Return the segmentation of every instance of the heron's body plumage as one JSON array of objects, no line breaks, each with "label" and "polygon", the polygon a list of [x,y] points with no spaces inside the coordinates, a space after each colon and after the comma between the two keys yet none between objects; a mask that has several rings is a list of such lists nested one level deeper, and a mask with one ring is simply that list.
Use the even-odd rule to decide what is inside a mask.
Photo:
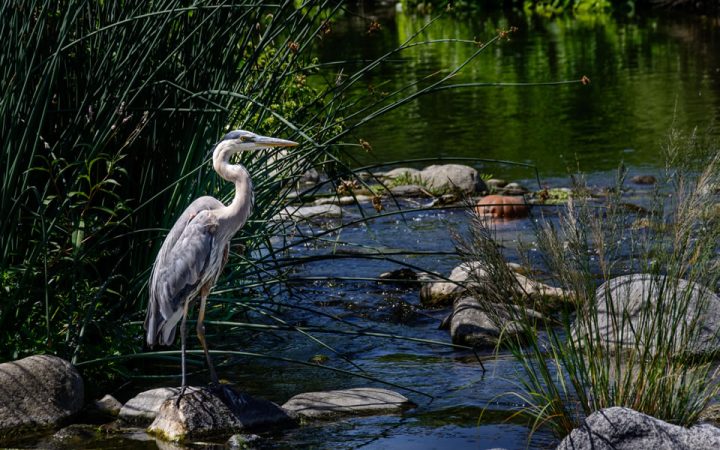
[{"label": "heron's body plumage", "polygon": [[173,344],[177,326],[181,322],[183,390],[185,386],[185,325],[190,302],[199,297],[201,301],[197,324],[197,332],[207,359],[213,381],[218,382],[205,341],[203,321],[207,296],[219,277],[227,260],[230,240],[245,223],[253,208],[253,189],[249,174],[243,165],[229,163],[231,155],[244,151],[262,148],[295,146],[295,142],[261,136],[242,130],[228,132],[215,147],[213,153],[213,167],[220,177],[235,184],[235,195],[229,206],[210,196],[203,196],[192,202],[180,216],[168,234],[155,260],[149,284],[149,302],[145,321],[146,341],[149,346]]}]

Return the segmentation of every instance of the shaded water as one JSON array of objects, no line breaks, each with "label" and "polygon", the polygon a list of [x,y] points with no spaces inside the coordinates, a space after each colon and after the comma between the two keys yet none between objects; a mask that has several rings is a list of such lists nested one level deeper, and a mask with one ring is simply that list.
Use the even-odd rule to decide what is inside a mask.
[{"label": "shaded water", "polygon": [[[499,28],[520,27],[511,41],[492,46],[454,79],[454,83],[482,81],[524,83],[590,77],[592,84],[545,87],[493,87],[471,88],[428,95],[362,128],[356,135],[372,143],[373,154],[357,153],[358,164],[433,156],[466,156],[515,160],[537,165],[544,183],[564,185],[563,175],[578,162],[593,184],[612,184],[611,170],[623,159],[635,171],[654,171],[662,165],[659,148],[673,121],[681,128],[705,126],[720,117],[720,25],[708,19],[666,15],[631,19],[597,18],[585,22],[566,18],[545,20],[500,14],[440,20],[423,33],[423,40],[450,38],[487,40]],[[264,437],[262,448],[354,448],[431,449],[522,448],[528,445],[529,429],[520,423],[506,422],[508,411],[518,407],[515,397],[500,395],[517,389],[517,365],[506,355],[495,357],[488,351],[479,353],[487,370],[483,372],[474,354],[438,345],[403,340],[334,334],[314,334],[327,348],[296,333],[264,331],[231,338],[209,334],[219,331],[208,325],[209,342],[216,349],[255,351],[309,362],[321,354],[330,366],[357,371],[348,359],[371,376],[415,390],[398,389],[419,406],[401,415],[359,418],[314,424]],[[448,310],[424,310],[419,305],[417,285],[402,286],[362,280],[401,266],[392,262],[361,257],[309,263],[293,275],[291,294],[282,306],[258,305],[264,313],[279,315],[291,325],[386,333],[449,343],[448,332],[436,329]],[[291,256],[325,255],[340,252],[392,253],[398,261],[447,274],[458,262],[448,230],[463,232],[467,218],[462,210],[446,209],[383,217],[327,235],[324,244],[293,249]],[[230,360],[220,374],[250,393],[281,403],[297,393],[381,384],[316,367],[247,358]],[[333,24],[333,37],[322,42],[320,60],[333,61],[340,55],[347,59],[372,59],[397,46],[426,22],[427,18],[410,18],[385,9],[370,12],[378,17],[383,29],[374,35],[367,35],[367,21],[351,15]],[[365,80],[373,92],[388,92],[459,63],[477,48],[466,44],[439,44],[406,50]],[[518,242],[531,240],[532,226],[528,219],[498,224],[498,232],[511,253]],[[141,434],[85,446],[89,448],[156,448],[155,442]],[[503,178],[528,181],[533,176],[527,170],[489,165],[480,169]],[[557,441],[543,429],[533,435],[530,448],[549,448]],[[124,387],[120,399],[148,385],[147,379]],[[301,227],[301,232],[312,233],[332,225],[325,223],[316,227]],[[347,208],[345,222],[361,215],[357,209]],[[207,375],[199,372],[190,381],[204,384]],[[69,447],[54,443],[57,448],[81,448],[77,441]],[[175,364],[162,369],[163,373],[177,371]],[[351,73],[354,64],[346,64],[344,73]],[[161,448],[181,448],[168,444],[156,444]],[[321,316],[297,306],[328,314]],[[252,321],[263,321],[256,311]]]}]

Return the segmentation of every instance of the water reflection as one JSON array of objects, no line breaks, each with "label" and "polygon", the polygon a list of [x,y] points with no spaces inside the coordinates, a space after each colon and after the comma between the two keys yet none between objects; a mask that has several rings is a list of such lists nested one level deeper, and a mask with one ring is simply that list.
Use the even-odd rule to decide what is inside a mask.
[{"label": "water reflection", "polygon": [[[424,96],[374,122],[364,125],[357,134],[372,143],[374,155],[356,155],[363,162],[434,156],[468,156],[507,159],[538,164],[544,177],[562,175],[577,167],[590,172],[616,168],[621,160],[633,166],[659,166],[659,148],[673,123],[680,128],[705,127],[720,118],[720,25],[717,20],[669,14],[660,14],[620,20],[607,16],[584,21],[562,16],[550,20],[516,14],[471,15],[462,19],[440,18],[416,37],[422,42],[443,39],[484,40],[513,25],[520,29],[508,41],[492,46],[452,79],[452,83],[487,82],[523,83],[590,78],[592,83],[547,87],[482,87],[440,92]],[[392,57],[355,86],[355,94],[376,97],[412,83],[418,83],[408,94],[435,81],[478,49],[473,43],[441,43],[410,48]],[[339,54],[349,60],[371,60],[398,46],[427,24],[429,18],[396,14],[390,9],[376,12],[383,29],[369,36],[366,21],[354,16],[335,25],[333,38],[324,40],[320,54],[323,61],[337,60]],[[345,73],[352,74],[362,64],[346,64]],[[525,170],[510,170],[512,176],[523,176]]]}]

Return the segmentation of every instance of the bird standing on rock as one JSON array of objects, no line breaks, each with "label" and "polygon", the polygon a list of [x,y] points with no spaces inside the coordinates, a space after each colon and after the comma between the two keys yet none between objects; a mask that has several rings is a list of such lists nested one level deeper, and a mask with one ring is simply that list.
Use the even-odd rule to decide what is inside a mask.
[{"label": "bird standing on rock", "polygon": [[149,284],[149,302],[144,326],[148,345],[170,345],[174,342],[177,325],[180,321],[182,386],[176,401],[177,406],[186,388],[186,321],[190,304],[199,296],[200,304],[196,329],[207,361],[212,383],[217,387],[219,383],[205,339],[203,322],[208,294],[216,282],[228,258],[230,240],[245,223],[250,215],[253,205],[253,189],[250,175],[242,165],[229,163],[230,157],[237,153],[275,147],[293,147],[299,144],[292,141],[262,136],[243,130],[236,130],[228,133],[218,142],[213,151],[213,168],[220,177],[235,184],[235,195],[233,201],[227,206],[213,197],[203,196],[192,202],[179,217],[165,239],[154,263]]}]

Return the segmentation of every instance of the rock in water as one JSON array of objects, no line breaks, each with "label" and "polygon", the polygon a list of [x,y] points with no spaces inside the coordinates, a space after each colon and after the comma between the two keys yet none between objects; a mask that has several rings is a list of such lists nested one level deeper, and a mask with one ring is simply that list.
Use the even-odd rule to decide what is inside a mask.
[{"label": "rock in water", "polygon": [[488,195],[479,200],[475,208],[478,215],[485,216],[490,216],[495,218],[514,219],[528,217],[530,210],[530,205],[526,202],[524,197],[520,196],[492,195]]},{"label": "rock in water", "polygon": [[454,192],[458,191],[464,194],[472,194],[478,192],[487,191],[487,187],[474,168],[468,166],[456,164],[446,164],[444,165],[432,165],[425,168],[420,172],[420,177],[423,183],[428,186],[431,190],[446,193]]},{"label": "rock in water", "polygon": [[297,207],[289,206],[280,211],[273,219],[278,221],[287,220],[292,220],[297,222],[301,221],[325,218],[334,217],[340,217],[344,214],[340,206],[333,204],[325,204],[327,205]]},{"label": "rock in water", "polygon": [[[481,261],[465,262],[454,268],[448,277],[448,281],[434,281],[424,284],[420,291],[420,299],[422,304],[427,307],[442,307],[450,305],[457,298],[469,294],[468,290],[471,289],[472,294],[477,294],[482,292],[485,281],[489,276]],[[508,262],[508,266],[513,273],[517,282],[513,287],[518,293],[527,298],[531,303],[543,299],[542,304],[536,304],[532,307],[541,311],[551,310],[563,303],[571,295],[560,288],[553,287],[531,279],[521,274],[526,269]]]},{"label": "rock in water", "polygon": [[[591,318],[593,329],[589,332],[597,336],[597,342],[611,349],[622,347],[643,350],[648,346],[651,353],[655,351],[656,343],[655,335],[659,329],[675,333],[673,344],[674,350],[679,353],[699,355],[717,352],[720,348],[720,297],[701,285],[684,280],[646,274],[635,274],[618,277],[610,280],[599,287],[596,292],[596,317]],[[573,329],[573,335],[580,338],[588,333],[581,322],[576,322]]]},{"label": "rock in water", "polygon": [[[480,348],[497,346],[501,336],[507,338],[517,335],[522,328],[513,318],[537,321],[544,319],[541,314],[531,309],[517,310],[512,313],[508,311],[511,305],[492,304],[483,306],[474,297],[462,297],[455,302],[453,312],[449,319],[449,326],[453,344],[466,345]],[[489,307],[493,310],[494,318],[487,312]]]},{"label": "rock in water", "polygon": [[645,185],[651,185],[656,183],[657,181],[656,177],[655,177],[651,175],[636,175],[631,178],[630,181],[636,184]]},{"label": "rock in water", "polygon": [[284,404],[282,408],[307,418],[318,419],[323,419],[341,416],[379,414],[397,412],[416,406],[402,395],[390,390],[375,388],[355,388],[353,389],[305,393],[294,396]]},{"label": "rock in water", "polygon": [[82,378],[72,364],[60,358],[49,355],[35,355],[16,361],[0,364],[0,439],[14,438],[48,429],[59,425],[81,410],[84,402],[84,387]]},{"label": "rock in water", "polygon": [[662,450],[691,449],[720,449],[720,429],[708,424],[686,428],[671,424],[628,408],[620,407],[612,407],[595,412],[586,418],[583,425],[567,435],[556,449],[561,450],[624,450],[645,449]]},{"label": "rock in water", "polygon": [[221,386],[222,392],[217,389],[195,388],[181,398],[179,406],[175,406],[175,398],[168,399],[161,406],[157,416],[147,431],[165,440],[174,441],[232,434],[247,430],[272,428],[282,426],[292,426],[296,423],[288,413],[272,402],[238,393],[226,386]]},{"label": "rock in water", "polygon": [[[176,396],[180,390],[179,388],[173,388],[163,387],[142,392],[126,402],[122,407],[119,414],[119,418],[127,423],[141,426],[147,426],[155,420],[160,408],[165,401]],[[189,387],[186,391],[186,393],[192,392],[195,388]]]}]

